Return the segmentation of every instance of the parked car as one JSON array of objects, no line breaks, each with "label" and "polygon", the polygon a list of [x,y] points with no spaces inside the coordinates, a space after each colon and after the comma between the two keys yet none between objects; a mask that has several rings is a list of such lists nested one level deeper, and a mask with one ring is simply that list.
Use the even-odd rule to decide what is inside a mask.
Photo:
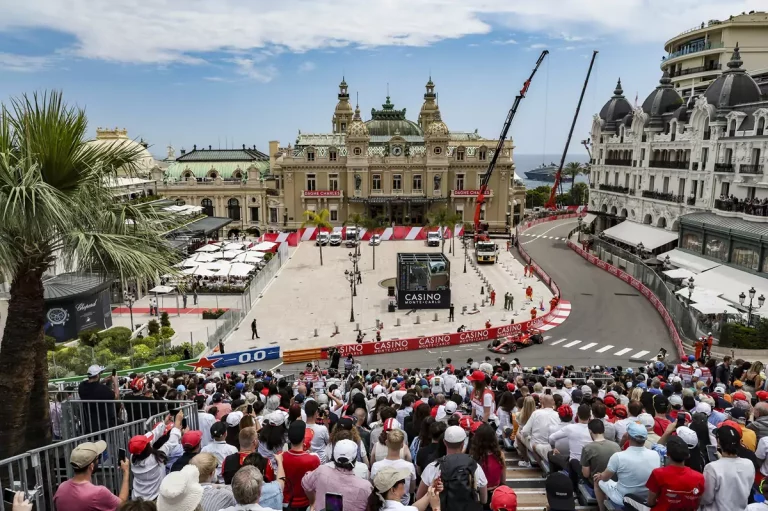
[{"label": "parked car", "polygon": [[340,246],[342,242],[342,236],[340,232],[334,232],[330,234],[329,243],[332,246]]},{"label": "parked car", "polygon": [[329,243],[330,234],[326,232],[321,232],[317,234],[316,242],[316,246],[325,245]]},{"label": "parked car", "polygon": [[441,235],[439,231],[434,231],[429,233],[428,231],[426,241],[427,246],[432,247],[436,247],[440,246],[440,243],[442,239]]},{"label": "parked car", "polygon": [[379,246],[381,242],[381,238],[379,234],[373,234],[369,241],[369,245],[374,246]]}]

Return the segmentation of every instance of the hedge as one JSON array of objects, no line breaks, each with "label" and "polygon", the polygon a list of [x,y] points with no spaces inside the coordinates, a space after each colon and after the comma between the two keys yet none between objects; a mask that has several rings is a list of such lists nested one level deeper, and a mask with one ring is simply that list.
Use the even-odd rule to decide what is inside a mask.
[{"label": "hedge", "polygon": [[746,349],[768,349],[768,320],[760,319],[755,328],[736,323],[728,323],[722,327],[719,340],[719,345],[723,347],[728,347]]}]

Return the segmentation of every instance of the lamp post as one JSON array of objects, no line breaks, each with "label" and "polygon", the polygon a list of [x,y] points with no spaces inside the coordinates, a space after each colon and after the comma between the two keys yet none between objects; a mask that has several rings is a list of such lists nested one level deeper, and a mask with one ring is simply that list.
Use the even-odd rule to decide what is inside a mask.
[{"label": "lamp post", "polygon": [[356,277],[354,271],[350,272],[349,270],[345,270],[344,275],[345,273],[345,278],[349,281],[350,285],[351,299],[350,303],[351,307],[350,312],[350,322],[354,322],[354,307],[353,303],[354,297],[354,285]]},{"label": "lamp post", "polygon": [[467,273],[467,261],[468,257],[467,250],[467,241],[465,236],[462,241],[464,246],[465,257],[464,262],[464,266],[463,273]]},{"label": "lamp post", "polygon": [[358,268],[358,262],[360,258],[359,254],[356,252],[349,252],[349,258],[353,265],[352,275],[354,276],[353,289],[353,296],[357,296],[356,291],[356,286],[358,281],[362,284],[361,276],[360,272]]},{"label": "lamp post", "polygon": [[136,298],[134,294],[130,292],[124,291],[123,298],[125,303],[129,309],[131,326],[131,335],[129,340],[130,346],[130,359],[131,367],[134,367],[133,360],[133,331],[135,327],[134,322],[132,309],[135,302]]},{"label": "lamp post", "polygon": [[579,244],[581,243],[581,235],[582,229],[583,219],[580,215],[577,220],[578,222],[578,235],[577,239]]},{"label": "lamp post", "polygon": [[692,294],[695,286],[694,283],[694,279],[692,276],[688,279],[687,283],[689,302],[689,307],[692,300]]},{"label": "lamp post", "polygon": [[[752,312],[755,308],[760,308],[764,305],[765,301],[765,297],[761,294],[758,298],[758,306],[753,308],[753,302],[756,292],[753,286],[748,292],[750,299],[748,309],[748,326],[751,326]],[[744,293],[745,292],[741,292],[739,296],[739,302],[743,307],[746,297]]]}]

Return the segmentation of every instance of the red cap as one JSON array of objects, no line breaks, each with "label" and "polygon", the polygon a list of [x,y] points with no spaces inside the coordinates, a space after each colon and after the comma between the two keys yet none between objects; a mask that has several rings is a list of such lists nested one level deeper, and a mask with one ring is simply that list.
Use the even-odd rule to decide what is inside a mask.
[{"label": "red cap", "polygon": [[766,391],[759,391],[756,393],[756,397],[757,397],[759,401],[764,401],[768,400],[768,392]]},{"label": "red cap", "polygon": [[181,443],[183,447],[196,447],[200,444],[202,437],[202,432],[198,430],[190,430],[183,434],[181,439]]},{"label": "red cap", "polygon": [[479,429],[480,425],[481,427],[484,423],[482,421],[477,421],[473,422],[470,428],[471,433],[475,434],[474,433]]},{"label": "red cap", "polygon": [[465,430],[471,430],[471,429],[473,422],[472,418],[469,415],[465,415],[460,418],[459,425]]},{"label": "red cap", "polygon": [[740,439],[743,436],[742,427],[740,424],[734,421],[730,420],[725,420],[727,421],[722,422],[717,425],[718,428],[724,426],[729,426],[735,429],[739,435]]},{"label": "red cap", "polygon": [[733,400],[737,400],[746,401],[747,399],[746,394],[743,392],[739,391],[732,394],[732,396]]},{"label": "red cap", "polygon": [[486,376],[485,373],[479,370],[475,370],[475,371],[471,373],[468,377],[469,382],[470,381],[484,381]]},{"label": "red cap", "polygon": [[557,409],[558,415],[559,415],[561,419],[570,418],[572,418],[573,414],[573,411],[570,405],[562,405]]},{"label": "red cap", "polygon": [[[511,392],[514,392],[516,388],[514,384],[512,383],[507,383],[506,386],[507,390]],[[767,392],[766,394],[768,394]]]},{"label": "red cap", "polygon": [[310,428],[306,427],[305,432],[303,443],[304,450],[308,452],[310,449],[312,440],[314,436],[314,430]]},{"label": "red cap", "polygon": [[613,411],[615,416],[621,418],[627,418],[628,416],[628,410],[626,406],[621,404],[619,404],[614,407]]},{"label": "red cap", "polygon": [[493,380],[491,381],[497,381],[498,379],[498,375],[494,374],[491,379]]},{"label": "red cap", "polygon": [[616,400],[613,396],[609,395],[604,398],[604,404],[608,407],[613,407],[617,404]]},{"label": "red cap", "polygon": [[383,426],[383,431],[386,432],[397,429],[400,429],[399,424],[397,420],[393,418],[389,418],[384,421]]},{"label": "red cap", "polygon": [[512,488],[503,485],[498,487],[494,490],[492,499],[490,503],[490,507],[492,511],[498,511],[502,510],[509,511],[517,511],[517,499],[516,494]]},{"label": "red cap", "polygon": [[139,435],[132,437],[129,441],[128,446],[128,450],[130,454],[136,455],[140,455],[146,448],[151,443],[153,435],[150,434],[149,436],[145,435]]}]

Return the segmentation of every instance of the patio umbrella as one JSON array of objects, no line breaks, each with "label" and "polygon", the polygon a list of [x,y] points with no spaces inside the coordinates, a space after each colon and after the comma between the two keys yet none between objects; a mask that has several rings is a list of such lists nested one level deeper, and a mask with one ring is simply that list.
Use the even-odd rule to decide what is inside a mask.
[{"label": "patio umbrella", "polygon": [[232,259],[238,255],[245,253],[241,250],[227,250],[222,253],[222,258],[225,259]]},{"label": "patio umbrella", "polygon": [[255,251],[268,252],[272,250],[277,244],[273,242],[262,242],[248,249],[250,251]]},{"label": "patio umbrella", "polygon": [[[217,258],[213,254],[209,253],[196,253],[185,260],[184,263],[191,262],[198,264],[204,262],[208,262],[213,261]],[[192,266],[189,263],[188,266]]]},{"label": "patio umbrella", "polygon": [[245,249],[245,244],[232,242],[233,243],[227,243],[223,245],[222,250],[226,251],[231,250],[236,250],[240,251]]},{"label": "patio umbrella", "polygon": [[196,250],[196,252],[216,252],[220,251],[220,247],[213,244],[208,244]]},{"label": "patio umbrella", "polygon": [[242,253],[233,258],[231,262],[248,263],[254,264],[262,262],[264,257],[263,253],[255,251],[247,251],[249,252]]},{"label": "patio umbrella", "polygon": [[197,276],[211,277],[212,276],[218,276],[217,272],[204,267],[200,266],[195,269],[195,270],[193,274]]},{"label": "patio umbrella", "polygon": [[[244,277],[255,271],[255,267],[252,265],[244,263],[234,263],[229,266],[226,274],[227,276],[238,277]],[[222,275],[224,270],[219,274]]]}]

